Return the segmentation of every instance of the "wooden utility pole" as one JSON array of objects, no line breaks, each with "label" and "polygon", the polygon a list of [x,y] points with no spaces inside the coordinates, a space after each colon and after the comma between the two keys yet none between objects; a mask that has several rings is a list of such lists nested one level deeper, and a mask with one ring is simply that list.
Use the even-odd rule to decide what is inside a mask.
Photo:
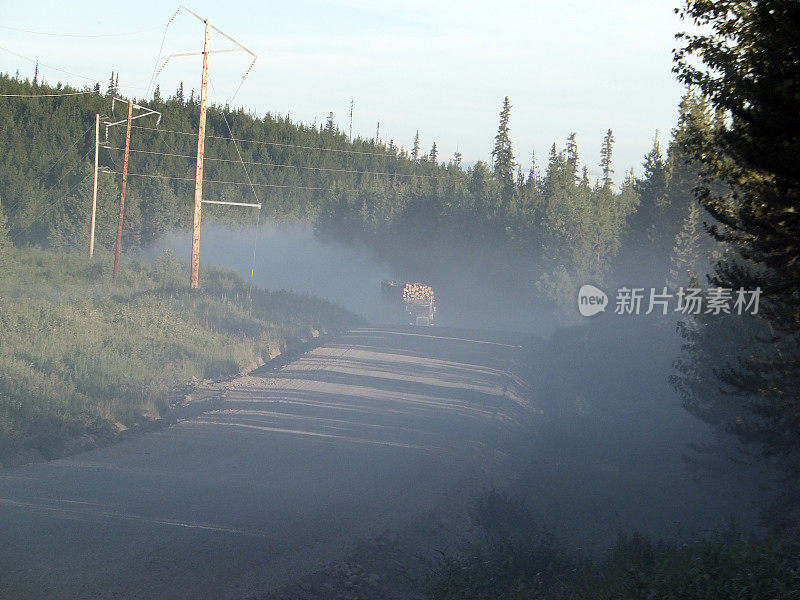
[{"label": "wooden utility pole", "polygon": [[201,219],[203,172],[204,148],[205,135],[208,73],[208,65],[210,26],[209,20],[205,19],[205,36],[204,43],[202,81],[200,96],[200,105],[199,128],[196,167],[193,231],[192,243],[191,266],[190,289],[195,290],[199,288],[199,254]]},{"label": "wooden utility pole", "polygon": [[[252,61],[242,77],[243,82],[248,75],[257,59],[256,55],[224,32],[210,24],[209,20],[204,18],[182,5],[173,17],[181,10],[185,11],[205,24],[202,81],[200,95],[200,109],[196,166],[194,210],[191,259],[190,290],[197,290],[199,286],[199,253],[201,226],[201,210],[203,202],[218,204],[236,204],[247,206],[261,207],[259,203],[251,204],[203,200],[202,195],[204,149],[206,122],[208,69],[209,45],[210,33],[212,29],[237,46],[237,48],[220,49],[214,52],[234,52],[243,51],[252,56]],[[156,73],[156,78],[173,57],[193,56],[199,53],[183,53],[170,54]]]},{"label": "wooden utility pole", "polygon": [[116,244],[113,277],[116,280],[118,276],[120,260],[123,226],[124,207],[127,179],[130,142],[133,102],[128,100],[128,110],[125,147],[124,154],[119,216],[117,238]]},{"label": "wooden utility pole", "polygon": [[89,252],[89,258],[93,257],[94,248],[95,226],[97,196],[98,180],[98,167],[99,161],[98,157],[99,149],[99,130],[100,116],[98,112],[96,115],[95,130],[94,163],[94,178],[92,204],[90,227]]}]

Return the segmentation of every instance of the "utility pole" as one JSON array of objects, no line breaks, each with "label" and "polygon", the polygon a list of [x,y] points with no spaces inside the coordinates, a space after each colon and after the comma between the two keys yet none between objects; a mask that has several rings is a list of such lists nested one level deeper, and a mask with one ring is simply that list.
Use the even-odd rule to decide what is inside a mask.
[{"label": "utility pole", "polygon": [[[195,291],[199,286],[199,250],[201,227],[201,211],[202,203],[229,204],[225,202],[203,200],[202,195],[204,148],[206,119],[208,64],[210,32],[211,28],[238,47],[218,50],[215,53],[244,51],[253,57],[252,61],[242,77],[243,82],[252,69],[257,59],[256,55],[241,44],[219,29],[211,25],[209,20],[205,19],[181,4],[177,12],[181,10],[185,11],[205,23],[204,49],[202,53],[203,63],[197,155],[195,187],[191,264],[190,289]],[[168,56],[156,74],[156,78],[173,57],[183,57],[199,54],[186,52],[173,54]],[[260,204],[243,204],[247,206],[256,206],[260,209]]]},{"label": "utility pole", "polygon": [[90,227],[89,252],[89,258],[93,258],[94,246],[96,208],[98,180],[98,167],[99,161],[98,157],[99,149],[99,130],[100,116],[97,112],[95,123],[95,135],[94,158],[94,175],[93,190],[92,205]]},{"label": "utility pole", "polygon": [[354,99],[351,99],[351,103],[349,117],[350,117],[349,136],[349,140],[352,144],[352,135],[353,117]]},{"label": "utility pole", "polygon": [[[128,103],[128,110],[127,119],[119,121],[105,123],[105,145],[108,145],[108,132],[110,128],[125,122],[127,126],[126,131],[126,141],[124,151],[124,155],[118,227],[113,276],[115,280],[118,276],[120,261],[125,199],[127,180],[131,130],[131,124],[133,120],[155,114],[159,115],[155,126],[158,127],[161,119],[161,113],[135,104],[130,100],[112,97],[112,115],[115,101]],[[96,136],[95,165],[95,197],[97,186],[97,147],[99,143],[99,130]],[[146,111],[133,117],[133,108]],[[90,254],[93,249],[93,234],[90,243]],[[95,201],[93,201],[93,217],[92,222],[94,225],[94,209]]]},{"label": "utility pole", "polygon": [[197,152],[194,207],[191,265],[190,290],[198,290],[199,282],[199,251],[201,220],[204,148],[206,121],[207,85],[208,81],[208,58],[210,30],[209,19],[205,19],[205,34],[203,56],[203,64],[200,105],[199,128]]},{"label": "utility pole", "polygon": [[133,102],[128,100],[128,111],[126,133],[126,138],[124,154],[122,179],[119,214],[114,266],[113,277],[116,280],[118,276],[121,250],[124,211],[124,207],[127,179],[130,142]]}]

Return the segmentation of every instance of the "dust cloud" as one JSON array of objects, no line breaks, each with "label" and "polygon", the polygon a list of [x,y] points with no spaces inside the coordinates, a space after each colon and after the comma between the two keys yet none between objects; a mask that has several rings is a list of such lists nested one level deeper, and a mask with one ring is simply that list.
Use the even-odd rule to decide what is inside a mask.
[{"label": "dust cloud", "polygon": [[[545,315],[535,299],[494,284],[486,284],[494,270],[492,265],[479,266],[470,258],[459,262],[433,251],[412,266],[398,267],[381,260],[374,251],[359,243],[346,244],[330,239],[320,239],[307,224],[271,224],[255,229],[237,229],[216,225],[203,226],[201,241],[200,265],[231,268],[249,280],[252,267],[254,285],[269,290],[287,290],[314,295],[334,302],[364,317],[373,324],[400,325],[404,323],[402,306],[381,294],[381,279],[421,281],[432,285],[437,295],[437,324],[450,327],[499,330],[549,335],[555,329],[552,317]],[[179,259],[189,260],[191,249],[191,232],[175,231],[161,238],[142,252],[144,260],[152,260],[169,248]]]}]

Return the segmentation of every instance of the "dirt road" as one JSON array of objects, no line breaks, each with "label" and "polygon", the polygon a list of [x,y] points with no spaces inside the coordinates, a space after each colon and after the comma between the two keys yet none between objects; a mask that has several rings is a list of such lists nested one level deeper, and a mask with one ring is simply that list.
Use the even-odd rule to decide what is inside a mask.
[{"label": "dirt road", "polygon": [[220,386],[225,398],[216,408],[158,431],[69,458],[0,472],[0,598],[240,598],[274,591],[344,557],[360,543],[390,530],[406,529],[438,507],[460,500],[490,483],[504,462],[509,443],[531,411],[510,391],[507,371],[517,351],[513,341],[445,330],[417,331],[363,328],[319,347],[278,370],[264,369]]}]

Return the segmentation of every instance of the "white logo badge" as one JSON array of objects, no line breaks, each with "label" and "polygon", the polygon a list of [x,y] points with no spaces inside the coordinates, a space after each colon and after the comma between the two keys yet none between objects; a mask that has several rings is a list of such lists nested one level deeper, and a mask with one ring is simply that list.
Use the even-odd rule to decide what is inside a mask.
[{"label": "white logo badge", "polygon": [[581,287],[578,294],[578,307],[582,316],[589,317],[604,311],[608,303],[608,297],[603,291],[592,285],[586,284]]}]

